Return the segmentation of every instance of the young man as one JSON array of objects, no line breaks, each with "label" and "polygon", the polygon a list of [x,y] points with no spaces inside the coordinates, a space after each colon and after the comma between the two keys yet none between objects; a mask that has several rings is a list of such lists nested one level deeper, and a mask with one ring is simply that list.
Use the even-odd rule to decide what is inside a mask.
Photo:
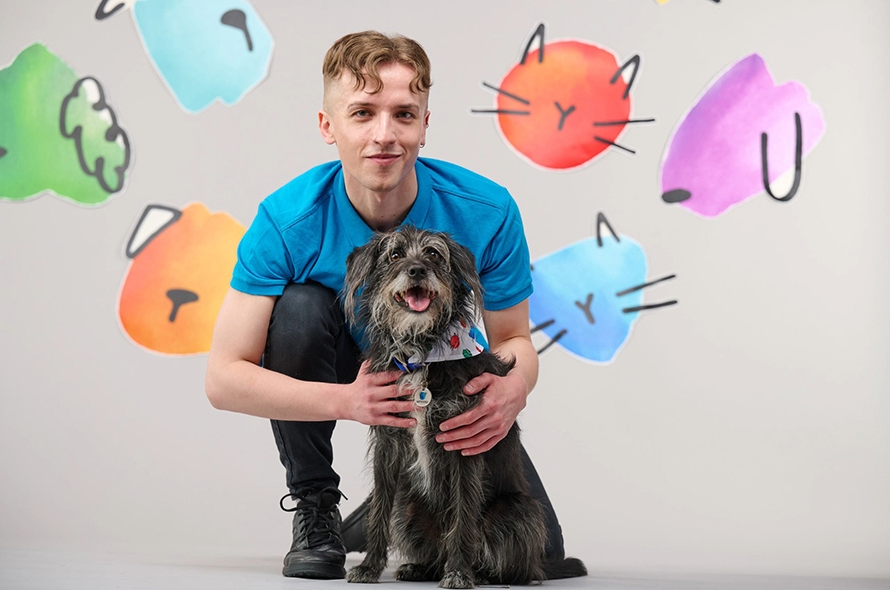
[{"label": "young man", "polygon": [[[337,295],[344,282],[346,256],[378,231],[389,231],[404,223],[447,232],[475,254],[486,296],[483,320],[491,349],[504,357],[516,357],[516,367],[505,377],[484,374],[467,384],[465,394],[485,393],[482,404],[443,424],[438,440],[449,451],[470,455],[486,452],[504,437],[523,408],[537,378],[537,355],[530,338],[527,299],[532,290],[528,250],[517,205],[505,189],[456,165],[418,158],[429,122],[428,93],[431,86],[429,60],[420,45],[409,39],[370,31],[345,36],[332,45],[324,60],[324,101],[318,116],[322,139],[336,147],[340,159],[305,172],[265,199],[240,245],[230,288],[218,317],[208,362],[206,392],[214,407],[270,418],[291,494],[297,501],[292,549],[285,558],[284,575],[315,578],[343,578],[345,554],[340,528],[338,476],[332,468],[331,437],[336,420],[410,428],[415,420],[394,415],[412,410],[413,401],[398,401],[394,382],[399,373],[370,374],[346,325]],[[542,484],[526,455],[526,472],[534,494],[543,502],[548,518],[548,554],[563,557],[561,531]],[[360,537],[361,518],[352,518]]]}]

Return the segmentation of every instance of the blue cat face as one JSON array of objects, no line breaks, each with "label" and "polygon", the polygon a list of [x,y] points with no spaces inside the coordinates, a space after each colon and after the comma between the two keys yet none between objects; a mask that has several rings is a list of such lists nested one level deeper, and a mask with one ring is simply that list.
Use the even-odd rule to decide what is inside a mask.
[{"label": "blue cat face", "polygon": [[272,37],[249,2],[240,0],[137,0],[133,6],[133,13],[144,44],[156,68],[183,108],[191,112],[201,111],[217,99],[229,105],[238,101],[267,75],[272,49]]},{"label": "blue cat face", "polygon": [[[676,300],[648,305],[643,303],[643,288],[675,277],[671,275],[646,283],[648,268],[645,252],[639,244],[625,236],[618,237],[612,230],[604,216],[599,214],[597,226],[597,237],[584,240],[535,261],[532,268],[534,291],[529,300],[530,316],[535,331],[543,331],[551,340],[539,352],[556,343],[575,355],[590,361],[603,363],[610,362],[627,339],[640,311],[676,304]],[[613,235],[603,236],[599,230],[605,225]]]}]

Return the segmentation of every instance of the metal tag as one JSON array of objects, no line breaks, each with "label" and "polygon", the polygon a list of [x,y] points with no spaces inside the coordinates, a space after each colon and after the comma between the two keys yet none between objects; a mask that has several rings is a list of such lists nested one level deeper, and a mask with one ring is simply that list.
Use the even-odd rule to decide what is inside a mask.
[{"label": "metal tag", "polygon": [[426,407],[430,403],[432,399],[432,395],[430,391],[425,387],[414,392],[414,404],[419,407]]}]

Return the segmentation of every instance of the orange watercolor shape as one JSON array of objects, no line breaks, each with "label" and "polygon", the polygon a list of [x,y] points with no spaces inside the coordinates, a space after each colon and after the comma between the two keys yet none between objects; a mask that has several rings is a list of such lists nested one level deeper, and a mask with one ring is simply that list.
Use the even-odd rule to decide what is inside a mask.
[{"label": "orange watercolor shape", "polygon": [[131,260],[119,297],[118,315],[124,332],[138,345],[155,352],[174,355],[200,354],[209,351],[214,324],[228,287],[236,260],[237,245],[247,229],[225,212],[212,213],[201,203],[193,203],[180,210],[158,205],[147,206],[131,236],[125,252]]},{"label": "orange watercolor shape", "polygon": [[[640,64],[640,56],[634,55],[621,65],[612,51],[587,42],[575,40],[544,41],[545,26],[541,23],[528,41],[519,63],[510,70],[497,86],[483,82],[483,86],[497,93],[495,109],[471,109],[472,113],[496,115],[498,128],[503,138],[515,151],[535,165],[548,169],[568,170],[588,164],[611,146],[634,155],[635,150],[617,142],[628,124],[651,123],[654,119],[631,119],[631,92]],[[531,50],[536,41],[539,47]]]}]

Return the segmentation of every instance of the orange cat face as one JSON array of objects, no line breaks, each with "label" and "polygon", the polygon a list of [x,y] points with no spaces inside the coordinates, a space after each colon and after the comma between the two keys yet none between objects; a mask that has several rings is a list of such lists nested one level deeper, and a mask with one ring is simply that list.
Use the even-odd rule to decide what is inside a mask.
[{"label": "orange cat face", "polygon": [[[474,109],[470,112],[496,114],[500,132],[509,145],[534,164],[550,169],[571,169],[587,164],[611,146],[634,154],[632,149],[617,143],[627,124],[654,121],[654,119],[630,119],[631,105],[630,93],[641,59],[635,55],[621,66],[612,52],[592,44],[573,40],[544,43],[544,25],[540,24],[529,40],[520,62],[509,71],[498,86],[482,84],[497,93],[495,109]],[[532,51],[531,47],[537,39],[540,48]],[[630,73],[629,81],[624,80],[625,69]]]},{"label": "orange cat face", "polygon": [[132,260],[119,297],[119,316],[123,329],[137,344],[156,352],[181,355],[203,353],[209,350],[213,327],[228,286],[236,259],[237,246],[246,229],[226,213],[211,213],[203,204],[193,203],[180,211],[166,207],[153,205],[146,208],[128,244],[127,254]]}]

